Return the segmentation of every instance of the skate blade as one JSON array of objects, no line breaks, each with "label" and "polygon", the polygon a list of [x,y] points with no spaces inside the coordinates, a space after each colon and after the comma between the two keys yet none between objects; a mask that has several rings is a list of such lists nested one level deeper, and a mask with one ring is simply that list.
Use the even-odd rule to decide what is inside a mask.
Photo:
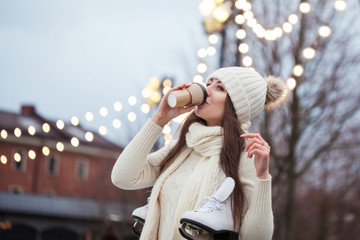
[{"label": "skate blade", "polygon": [[179,228],[181,235],[190,240],[197,240],[210,239],[211,234],[207,231],[205,229],[201,228],[200,227],[190,223],[185,222],[183,223],[182,224],[180,230]]},{"label": "skate blade", "polygon": [[143,229],[144,224],[145,223],[141,221],[136,219],[134,224],[132,228],[134,233],[140,236]]}]

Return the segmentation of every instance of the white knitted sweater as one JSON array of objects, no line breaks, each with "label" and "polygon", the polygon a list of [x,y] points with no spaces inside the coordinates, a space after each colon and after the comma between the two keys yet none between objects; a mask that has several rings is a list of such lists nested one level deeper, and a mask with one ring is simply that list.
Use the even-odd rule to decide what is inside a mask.
[{"label": "white knitted sweater", "polygon": [[[153,188],[149,210],[150,216],[147,217],[141,239],[183,239],[179,233],[178,229],[180,226],[178,215],[185,210],[190,210],[198,208],[201,204],[204,195],[211,195],[215,185],[218,174],[212,173],[213,178],[209,187],[203,191],[196,188],[197,194],[188,194],[190,186],[185,184],[187,180],[204,174],[203,170],[209,163],[213,165],[209,169],[214,171],[218,169],[218,165],[207,160],[191,148],[186,147],[186,157],[164,178],[160,185],[156,180],[160,180],[159,175],[159,164],[164,158],[175,142],[173,142],[156,152],[149,154],[152,147],[163,129],[149,120],[135,137],[128,145],[118,159],[114,166],[111,177],[114,184],[120,188],[129,190],[144,188],[152,186],[157,182],[158,186]],[[246,157],[246,152],[241,155],[241,162],[239,171],[240,179],[244,187],[245,194],[249,204],[240,233],[240,239],[245,240],[266,240],[271,239],[273,231],[273,219],[271,203],[271,180],[261,180],[257,178],[254,165],[253,160]],[[203,127],[199,130],[204,131],[201,136],[206,136],[208,132],[218,132],[218,130],[210,127]],[[195,199],[191,199],[190,195],[195,195]],[[201,184],[192,184],[194,185],[201,186]],[[223,176],[222,180],[227,177]],[[196,178],[195,182],[199,182]]]}]

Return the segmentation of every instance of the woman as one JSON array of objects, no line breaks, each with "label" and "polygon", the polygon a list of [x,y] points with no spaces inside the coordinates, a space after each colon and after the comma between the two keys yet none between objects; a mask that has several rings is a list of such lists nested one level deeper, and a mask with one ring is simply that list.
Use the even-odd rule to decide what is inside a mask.
[{"label": "woman", "polygon": [[[265,107],[269,108],[281,100],[285,94],[286,90],[284,83],[275,77],[262,78],[258,73],[248,68],[234,67],[220,68],[209,76],[206,83],[208,96],[204,104],[198,107],[180,108],[170,108],[167,103],[167,93],[163,98],[157,111],[123,151],[114,166],[112,173],[112,180],[115,185],[124,189],[138,189],[153,186],[150,198],[149,207],[141,239],[182,239],[178,230],[182,213],[202,207],[203,198],[212,194],[220,177],[221,183],[227,176],[235,179],[235,188],[232,194],[232,214],[236,229],[240,234],[240,239],[271,239],[273,230],[273,219],[271,203],[271,177],[269,173],[269,164],[270,148],[258,133],[247,133],[251,119],[258,115]],[[149,154],[152,147],[160,134],[165,124],[179,115],[189,111],[193,111],[184,123],[178,140],[173,141],[156,152]],[[184,84],[171,89],[172,91],[189,86]]]}]

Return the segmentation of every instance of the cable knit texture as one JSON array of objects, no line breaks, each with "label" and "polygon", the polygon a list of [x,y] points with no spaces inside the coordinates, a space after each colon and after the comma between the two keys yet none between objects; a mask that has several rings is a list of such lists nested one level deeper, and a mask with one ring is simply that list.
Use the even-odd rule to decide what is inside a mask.
[{"label": "cable knit texture", "polygon": [[[192,124],[186,136],[187,145],[171,165],[159,176],[159,165],[176,141],[173,141],[168,145],[156,152],[150,154],[149,143],[154,143],[161,132],[161,128],[149,120],[141,130],[123,151],[113,168],[112,175],[112,182],[120,188],[135,189],[146,187],[153,184],[153,188],[151,193],[148,213],[140,239],[152,240],[159,239],[183,239],[179,233],[180,219],[183,212],[196,209],[202,206],[204,197],[210,196],[213,192],[221,171],[219,164],[219,155],[222,143],[222,128],[204,126],[198,123]],[[240,239],[249,239],[266,240],[271,239],[273,228],[273,223],[271,205],[271,180],[259,181],[256,176],[253,160],[246,157],[246,153],[242,153],[239,171],[240,178],[243,185],[248,204],[248,208],[240,234]],[[222,175],[221,183],[225,179],[226,175]]]},{"label": "cable knit texture", "polygon": [[253,70],[248,68],[238,67],[224,67],[226,68],[221,68],[212,73],[208,76],[207,80],[214,78],[216,78],[221,81],[224,85],[230,97],[235,109],[237,117],[241,123],[248,122],[260,113],[264,109],[265,99],[266,99],[267,85],[263,77],[260,76],[260,74]]}]

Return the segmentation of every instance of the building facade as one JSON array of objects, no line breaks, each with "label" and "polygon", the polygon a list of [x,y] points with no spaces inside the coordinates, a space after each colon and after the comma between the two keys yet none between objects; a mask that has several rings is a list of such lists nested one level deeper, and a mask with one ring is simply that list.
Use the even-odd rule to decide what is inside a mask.
[{"label": "building facade", "polygon": [[20,114],[0,111],[0,207],[0,239],[34,239],[38,240],[57,239],[100,239],[103,234],[112,234],[120,239],[136,239],[131,230],[131,211],[136,207],[142,204],[146,198],[144,191],[123,191],[112,185],[110,177],[112,168],[122,148],[91,131],[83,129],[80,125],[68,124],[61,121],[49,121],[38,114],[34,106],[23,106]]}]

